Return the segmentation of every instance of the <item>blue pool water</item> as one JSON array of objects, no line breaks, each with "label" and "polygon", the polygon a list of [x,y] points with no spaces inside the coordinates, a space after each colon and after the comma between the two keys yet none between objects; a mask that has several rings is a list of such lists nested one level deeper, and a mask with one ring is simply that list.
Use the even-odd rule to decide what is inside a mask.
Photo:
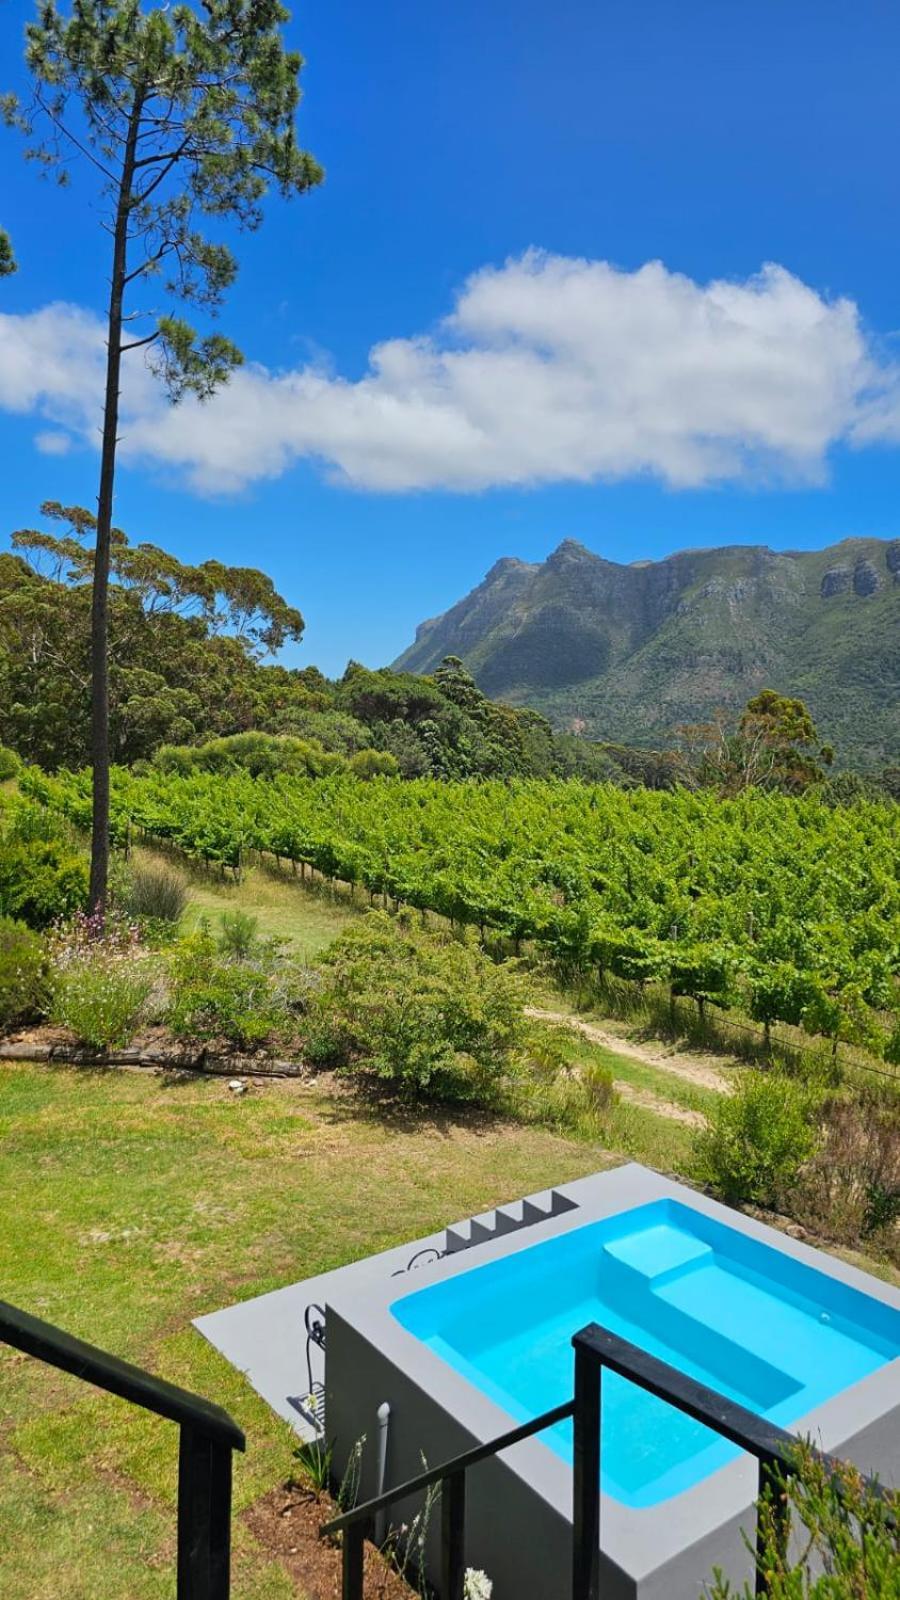
[{"label": "blue pool water", "polygon": [[[572,1334],[594,1321],[785,1428],[900,1354],[900,1312],[686,1206],[665,1199],[620,1213],[396,1299],[391,1310],[400,1323],[517,1419],[525,1420],[570,1398],[573,1370]],[[650,1506],[693,1485],[738,1453],[707,1429],[608,1371],[603,1378],[603,1488],[618,1500],[633,1507]],[[571,1425],[566,1423],[542,1436],[553,1449],[571,1460]]]}]

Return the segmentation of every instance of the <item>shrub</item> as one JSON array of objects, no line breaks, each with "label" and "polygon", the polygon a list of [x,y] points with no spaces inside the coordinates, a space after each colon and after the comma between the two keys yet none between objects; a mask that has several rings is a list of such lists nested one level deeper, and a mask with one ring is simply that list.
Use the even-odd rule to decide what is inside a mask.
[{"label": "shrub", "polygon": [[[785,1487],[778,1483],[774,1500],[770,1492],[758,1502],[762,1539],[760,1562],[770,1600],[897,1600],[900,1571],[900,1492],[888,1490],[877,1492],[850,1463],[824,1462],[808,1444],[799,1444],[794,1463],[797,1469]],[[753,1600],[755,1585],[746,1584],[737,1592],[718,1570],[706,1590],[707,1600]],[[782,1496],[787,1499],[793,1523],[803,1529],[797,1558],[793,1539],[785,1550],[781,1537]]]},{"label": "shrub", "polygon": [[612,1108],[617,1099],[612,1070],[599,1062],[590,1062],[582,1070],[581,1079],[589,1113],[596,1117],[601,1117]]},{"label": "shrub", "polygon": [[50,1020],[71,1030],[79,1042],[97,1051],[123,1047],[131,1041],[146,1014],[147,1004],[157,981],[157,968],[135,939],[133,930],[110,923],[104,937],[98,938],[88,918],[83,918],[58,935],[52,946],[52,990]]},{"label": "shrub", "polygon": [[535,1076],[542,1081],[551,1082],[560,1074],[572,1068],[578,1055],[579,1043],[572,1029],[561,1025],[539,1024],[531,1030],[527,1050],[527,1064]]},{"label": "shrub", "polygon": [[284,1028],[287,1019],[285,1011],[273,994],[270,975],[247,964],[220,963],[205,976],[184,984],[176,992],[168,1017],[170,1027],[176,1035],[198,1040],[207,1040],[221,1037],[240,1048],[255,1048],[265,1043]]},{"label": "shrub", "polygon": [[8,781],[17,775],[21,767],[21,761],[17,754],[8,747],[0,744],[0,782]]},{"label": "shrub", "polygon": [[886,1086],[884,1090],[866,1087],[853,1096],[831,1097],[822,1106],[820,1120],[821,1144],[802,1171],[792,1195],[791,1215],[840,1242],[853,1245],[874,1239],[893,1255],[900,1251],[900,1243],[894,1225],[900,1217],[900,1108],[897,1091]]},{"label": "shrub", "polygon": [[526,1039],[527,1027],[522,1010],[524,995],[521,980],[510,967],[496,966],[480,952],[473,941],[424,931],[405,917],[394,918],[375,911],[347,930],[320,958],[322,989],[310,997],[304,1033],[314,1052],[321,1051],[324,1029],[336,1051],[398,1087],[406,1096],[488,1101],[496,1095],[502,1078]]},{"label": "shrub", "polygon": [[310,1008],[303,1027],[303,1053],[306,1063],[313,1068],[339,1069],[347,1067],[352,1059],[354,1048],[353,1034],[338,1019],[330,1018],[320,1004],[314,1004]]},{"label": "shrub", "polygon": [[156,753],[153,764],[163,771],[185,774],[195,771],[226,772],[245,770],[255,777],[270,777],[282,772],[300,776],[318,776],[345,769],[345,760],[336,751],[328,750],[315,738],[306,739],[283,735],[273,735],[253,730],[212,740],[198,746],[162,745]]},{"label": "shrub", "polygon": [[168,928],[178,924],[185,910],[187,902],[187,887],[183,878],[176,870],[166,865],[136,865],[126,875],[117,897],[124,912],[140,924],[152,927]]},{"label": "shrub", "polygon": [[733,1093],[720,1097],[710,1115],[708,1125],[695,1136],[693,1175],[728,1201],[777,1206],[815,1147],[816,1138],[812,1122],[813,1101],[807,1087],[781,1073],[749,1069],[740,1073]]},{"label": "shrub", "polygon": [[48,964],[45,946],[41,938],[22,923],[7,917],[0,917],[0,1028],[5,1029],[38,1017],[46,1004],[48,994]]},{"label": "shrub", "polygon": [[377,776],[397,776],[400,770],[398,761],[394,755],[388,752],[381,752],[369,747],[358,751],[349,758],[349,769],[357,778],[368,779]]},{"label": "shrub", "polygon": [[220,920],[221,930],[219,938],[219,947],[223,953],[238,960],[245,960],[250,956],[258,942],[258,918],[240,909],[222,913]]},{"label": "shrub", "polygon": [[88,894],[88,871],[86,858],[73,846],[65,829],[42,807],[31,802],[18,800],[0,813],[0,915],[16,918],[34,928],[45,929],[55,922],[85,908]]},{"label": "shrub", "polygon": [[172,996],[167,1020],[175,1035],[197,1040],[221,1038],[240,1048],[253,1048],[261,1045],[285,1030],[290,1021],[289,1008],[272,969],[263,964],[222,960],[209,930],[204,928],[180,943],[173,954],[170,965]]},{"label": "shrub", "polygon": [[612,1071],[571,1027],[538,1023],[530,1031],[526,1050],[511,1086],[510,1106],[519,1117],[593,1137],[597,1136],[599,1123],[604,1122],[618,1102]]}]

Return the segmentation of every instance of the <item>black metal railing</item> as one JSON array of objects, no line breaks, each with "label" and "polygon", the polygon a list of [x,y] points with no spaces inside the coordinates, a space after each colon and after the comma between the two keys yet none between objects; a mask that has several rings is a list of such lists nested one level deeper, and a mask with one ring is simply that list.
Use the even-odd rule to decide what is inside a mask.
[{"label": "black metal railing", "polygon": [[574,1415],[575,1401],[571,1400],[486,1443],[471,1448],[438,1467],[427,1470],[333,1519],[320,1529],[321,1536],[342,1534],[343,1558],[342,1600],[363,1600],[363,1546],[368,1527],[375,1514],[439,1483],[441,1487],[441,1549],[440,1590],[441,1600],[462,1600],[465,1574],[465,1484],[467,1471],[479,1463]]},{"label": "black metal railing", "polygon": [[0,1341],[115,1396],[180,1425],[178,1495],[177,1600],[228,1600],[230,1589],[230,1548],[232,1452],[245,1449],[245,1435],[223,1409],[77,1338],[4,1302],[0,1302]]},{"label": "black metal railing", "polygon": [[[755,1457],[759,1464],[759,1493],[770,1497],[775,1535],[785,1546],[789,1531],[789,1508],[783,1484],[796,1468],[796,1438],[595,1323],[574,1335],[575,1366],[573,1399],[525,1424],[418,1475],[331,1520],[320,1529],[323,1535],[343,1534],[342,1600],[362,1600],[364,1537],[376,1513],[440,1483],[441,1489],[440,1600],[463,1600],[465,1573],[465,1522],[466,1476],[468,1469],[571,1416],[574,1420],[571,1600],[598,1600],[600,1573],[600,1512],[602,1373],[605,1367],[683,1412]],[[757,1534],[756,1594],[767,1594],[760,1527]]]},{"label": "black metal railing", "polygon": [[[758,1495],[770,1497],[776,1536],[784,1550],[789,1532],[789,1508],[783,1485],[796,1468],[796,1437],[596,1324],[591,1324],[574,1336],[575,1370],[573,1469],[573,1600],[596,1600],[599,1592],[602,1371],[607,1368],[694,1419],[756,1458],[759,1464]],[[763,1533],[762,1518],[758,1518],[755,1591],[759,1597],[769,1592],[762,1547]]]}]

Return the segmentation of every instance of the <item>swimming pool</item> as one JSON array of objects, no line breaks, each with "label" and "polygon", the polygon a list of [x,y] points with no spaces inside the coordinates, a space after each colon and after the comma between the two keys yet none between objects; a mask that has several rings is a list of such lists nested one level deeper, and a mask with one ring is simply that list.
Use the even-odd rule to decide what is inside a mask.
[{"label": "swimming pool", "polygon": [[[379,1256],[342,1267],[305,1295],[326,1307],[325,1412],[338,1476],[364,1436],[360,1492],[363,1497],[458,1455],[573,1395],[572,1334],[594,1321],[710,1386],[895,1486],[900,1486],[900,1289],[634,1163],[556,1185]],[[696,1600],[717,1565],[739,1593],[752,1583],[757,1463],[607,1371],[603,1378],[603,1492],[599,1531],[603,1600]],[[570,1590],[573,1496],[570,1435],[564,1429],[524,1440],[466,1475],[466,1560],[493,1579],[495,1600],[564,1600]],[[431,1518],[425,1566],[440,1581],[440,1517]],[[396,1509],[407,1524],[418,1507],[412,1500]],[[378,1428],[385,1407],[390,1408],[386,1436]]]},{"label": "swimming pool", "polygon": [[[785,1428],[900,1355],[900,1311],[678,1200],[660,1199],[607,1217],[395,1299],[390,1310],[402,1327],[513,1416],[524,1420],[567,1400],[572,1392],[572,1334],[594,1321]],[[603,1490],[627,1507],[648,1508],[692,1486],[739,1453],[707,1429],[613,1373],[603,1378]],[[544,1435],[547,1446],[571,1460],[571,1423]]]}]

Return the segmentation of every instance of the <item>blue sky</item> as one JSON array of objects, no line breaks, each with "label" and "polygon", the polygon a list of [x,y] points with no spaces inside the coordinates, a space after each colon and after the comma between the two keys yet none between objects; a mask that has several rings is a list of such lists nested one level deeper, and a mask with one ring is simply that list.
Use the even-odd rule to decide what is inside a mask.
[{"label": "blue sky", "polygon": [[[305,641],[289,658],[339,672],[349,656],[380,666],[407,645],[417,622],[454,602],[504,553],[539,560],[567,536],[619,561],[659,556],[686,545],[747,542],[806,548],[858,533],[896,536],[900,525],[900,103],[896,91],[900,14],[886,3],[660,0],[457,0],[457,5],[320,0],[297,13],[288,32],[307,57],[300,136],[328,168],[326,186],[291,207],[271,204],[263,230],[240,243],[241,273],[220,322],[255,366],[224,408],[166,419],[145,389],[133,399],[118,483],[117,518],[132,536],[159,541],[183,555],[261,565],[308,618]],[[83,176],[66,192],[41,182],[6,134],[2,215],[16,246],[21,272],[0,286],[0,436],[3,451],[2,534],[34,521],[42,498],[94,504],[92,319],[104,306],[106,241]],[[14,62],[26,6],[2,8],[3,61]],[[49,351],[67,371],[48,376]]]}]

